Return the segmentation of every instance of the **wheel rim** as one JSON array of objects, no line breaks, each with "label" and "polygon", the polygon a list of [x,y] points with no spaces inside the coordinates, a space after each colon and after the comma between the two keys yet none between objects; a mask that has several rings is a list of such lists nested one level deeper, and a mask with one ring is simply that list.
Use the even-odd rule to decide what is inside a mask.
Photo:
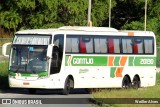
[{"label": "wheel rim", "polygon": [[125,78],[123,82],[122,88],[123,87],[124,89],[128,89],[130,87],[128,78]]},{"label": "wheel rim", "polygon": [[70,80],[68,80],[66,86],[67,93],[69,93],[70,89]]},{"label": "wheel rim", "polygon": [[138,88],[140,87],[140,82],[137,77],[136,77],[133,82],[133,88],[137,89]]}]

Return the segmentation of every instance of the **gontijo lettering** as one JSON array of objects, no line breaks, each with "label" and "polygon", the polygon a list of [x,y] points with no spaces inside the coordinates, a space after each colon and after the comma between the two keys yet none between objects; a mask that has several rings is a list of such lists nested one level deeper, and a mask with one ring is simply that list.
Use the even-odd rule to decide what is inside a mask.
[{"label": "gontijo lettering", "polygon": [[73,64],[93,64],[94,63],[94,59],[92,58],[73,58]]}]

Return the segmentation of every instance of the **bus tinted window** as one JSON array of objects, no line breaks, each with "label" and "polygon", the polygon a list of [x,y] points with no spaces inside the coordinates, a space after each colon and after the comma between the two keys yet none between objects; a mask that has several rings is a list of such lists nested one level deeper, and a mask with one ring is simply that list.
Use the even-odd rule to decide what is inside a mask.
[{"label": "bus tinted window", "polygon": [[65,52],[70,53],[79,53],[102,54],[138,54],[153,54],[154,52],[154,39],[151,37],[126,37],[122,36],[120,37],[116,36],[110,37],[112,36],[102,36],[94,35],[90,36],[86,35],[68,35],[66,41],[66,48]]},{"label": "bus tinted window", "polygon": [[93,53],[93,38],[87,36],[84,36],[80,37],[80,53]]},{"label": "bus tinted window", "polygon": [[94,52],[93,47],[93,38],[89,36],[68,36],[66,40],[66,52],[77,53],[93,53]]},{"label": "bus tinted window", "polygon": [[66,48],[65,52],[78,53],[79,53],[79,37],[78,36],[76,37],[67,37],[66,42]]},{"label": "bus tinted window", "polygon": [[118,38],[108,38],[108,47],[109,53],[120,53],[120,39]]},{"label": "bus tinted window", "polygon": [[133,42],[132,44],[132,38],[123,38],[122,41],[122,52],[125,53],[133,53],[133,49],[132,46]]},{"label": "bus tinted window", "polygon": [[144,38],[144,49],[146,54],[152,54],[153,52],[153,38]]},{"label": "bus tinted window", "polygon": [[133,46],[134,54],[142,54],[143,52],[143,42],[142,38],[134,38],[134,42]]},{"label": "bus tinted window", "polygon": [[107,38],[105,37],[95,37],[94,40],[94,45],[95,53],[107,53],[108,52],[107,49],[108,51],[107,42]]}]

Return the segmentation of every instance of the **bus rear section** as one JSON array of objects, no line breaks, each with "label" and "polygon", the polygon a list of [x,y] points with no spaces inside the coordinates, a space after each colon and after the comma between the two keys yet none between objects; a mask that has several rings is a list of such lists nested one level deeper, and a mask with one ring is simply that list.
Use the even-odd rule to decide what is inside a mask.
[{"label": "bus rear section", "polygon": [[123,32],[102,33],[86,34],[66,34],[66,46],[65,51],[66,53],[65,70],[70,73],[74,75],[74,88],[126,88],[135,87],[133,88],[143,87],[154,86],[156,79],[156,43],[154,34],[152,32],[134,31],[128,31]]}]

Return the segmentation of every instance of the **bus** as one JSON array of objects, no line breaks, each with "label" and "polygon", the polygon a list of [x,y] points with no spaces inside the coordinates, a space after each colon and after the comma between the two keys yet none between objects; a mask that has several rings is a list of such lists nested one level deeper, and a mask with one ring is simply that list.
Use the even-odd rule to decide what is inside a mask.
[{"label": "bus", "polygon": [[[150,31],[136,31],[132,30],[120,31],[114,28],[100,27],[71,26],[65,26],[55,29],[38,29],[24,30],[16,32],[12,43],[11,44],[11,51],[9,57],[9,72],[8,76],[9,80],[9,86],[12,88],[21,88],[28,89],[30,94],[36,93],[36,89],[61,89],[64,95],[69,94],[70,90],[73,89],[85,88],[85,89],[108,88],[129,88],[131,87],[136,88],[143,87],[154,86],[156,81],[156,41],[154,33]],[[6,52],[8,44],[4,44],[3,47],[3,55],[7,57]]]}]

